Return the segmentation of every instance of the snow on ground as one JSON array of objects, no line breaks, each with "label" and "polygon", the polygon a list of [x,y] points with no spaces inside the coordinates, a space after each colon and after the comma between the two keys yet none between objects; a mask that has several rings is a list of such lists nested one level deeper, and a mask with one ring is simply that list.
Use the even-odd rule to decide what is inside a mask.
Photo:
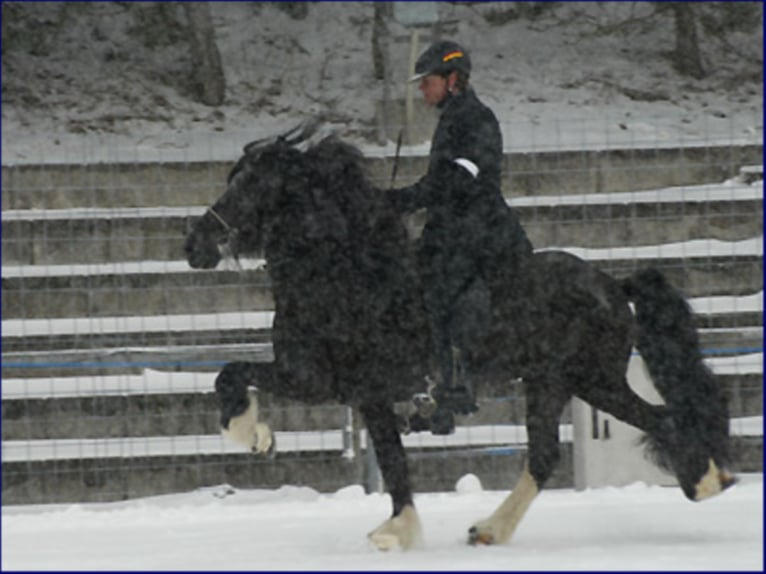
[{"label": "snow on ground", "polygon": [[467,529],[477,520],[487,517],[508,493],[483,490],[474,475],[462,476],[453,492],[415,494],[424,532],[424,547],[408,552],[380,553],[369,544],[365,536],[391,513],[388,494],[365,494],[360,486],[350,486],[326,495],[305,487],[286,486],[275,490],[238,490],[225,485],[184,493],[113,503],[7,507],[2,508],[3,570],[161,570],[256,571],[261,570],[382,571],[422,570],[441,571],[626,571],[763,571],[763,474],[742,475],[740,483],[715,498],[699,503],[688,502],[679,489],[635,483],[621,488],[600,488],[576,492],[570,489],[544,490],[533,504],[508,546],[472,547],[465,544]]}]

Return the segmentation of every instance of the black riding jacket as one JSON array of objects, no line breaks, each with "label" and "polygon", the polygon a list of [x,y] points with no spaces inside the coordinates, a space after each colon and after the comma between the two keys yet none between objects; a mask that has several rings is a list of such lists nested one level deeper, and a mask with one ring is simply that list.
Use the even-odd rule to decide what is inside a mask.
[{"label": "black riding jacket", "polygon": [[[499,265],[506,267],[505,271],[512,273],[518,257],[530,254],[532,247],[524,230],[502,196],[501,185],[503,154],[502,137],[497,119],[492,111],[479,100],[471,87],[457,94],[449,95],[441,107],[441,115],[433,137],[427,173],[414,184],[398,190],[391,190],[390,195],[399,212],[406,213],[422,208],[427,208],[427,221],[421,239],[421,250],[427,267],[429,259],[438,259],[446,261],[436,273],[441,276],[457,273],[462,276],[480,273],[488,280],[493,269]],[[479,169],[475,176],[466,168],[454,161],[467,159]]]},{"label": "black riding jacket", "polygon": [[[432,140],[428,171],[417,183],[399,190],[395,197],[396,204],[402,212],[409,212],[420,208],[437,209],[462,208],[475,200],[502,202],[500,190],[502,155],[502,138],[498,123],[492,111],[480,102],[472,88],[455,95],[448,95],[441,108],[441,115]],[[479,168],[476,185],[468,186],[449,194],[444,192],[453,187],[450,180],[453,175],[449,165],[459,158],[468,159]]]}]

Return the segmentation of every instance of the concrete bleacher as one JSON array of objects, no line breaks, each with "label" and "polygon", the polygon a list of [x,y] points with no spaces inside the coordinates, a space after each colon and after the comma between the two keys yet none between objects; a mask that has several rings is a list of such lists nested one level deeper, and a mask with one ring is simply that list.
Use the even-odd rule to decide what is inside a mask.
[{"label": "concrete bleacher", "polygon": [[[337,434],[348,421],[344,406],[310,407],[264,395],[262,409],[279,434],[277,459],[261,462],[220,440],[212,379],[222,363],[231,360],[268,360],[271,355],[269,330],[273,306],[268,277],[258,261],[243,260],[243,268],[195,272],[183,262],[182,241],[189,226],[222,191],[229,164],[188,164],[3,167],[3,367],[3,504],[120,499],[226,482],[240,486],[272,487],[298,479],[326,491],[360,479],[365,470],[358,460],[350,460]],[[704,348],[729,396],[741,470],[762,470],[762,437],[747,420],[762,415],[762,377],[763,201],[761,147],[714,150],[582,152],[522,155],[507,159],[515,169],[504,190],[537,248],[566,248],[619,278],[647,264],[659,266],[692,300]],[[505,390],[482,398],[481,412],[460,422],[475,434],[462,442],[440,444],[454,456],[431,456],[437,447],[408,438],[417,488],[427,491],[451,486],[460,472],[475,472],[487,487],[506,488],[523,458],[478,451],[498,444],[481,436],[478,429],[494,425],[502,441],[523,452],[523,436],[514,441],[500,430],[523,423],[523,399],[511,382]],[[562,464],[551,484],[571,485],[571,444],[564,440]],[[402,158],[399,184],[408,183],[423,167],[423,158]],[[387,183],[390,161],[370,159],[370,174]],[[477,448],[467,455],[465,442]]]}]

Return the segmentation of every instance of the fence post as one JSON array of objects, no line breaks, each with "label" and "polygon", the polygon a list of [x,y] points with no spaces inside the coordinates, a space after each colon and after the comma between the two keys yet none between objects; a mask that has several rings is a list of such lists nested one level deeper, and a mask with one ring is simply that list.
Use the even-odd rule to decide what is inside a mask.
[{"label": "fence post", "polygon": [[[657,467],[645,458],[643,448],[637,444],[643,432],[620,421],[611,415],[596,409],[577,398],[572,399],[574,481],[576,490],[609,486],[623,486],[639,481],[654,485],[673,486],[678,484],[675,477]],[[663,404],[663,400],[657,392],[639,355],[635,353],[630,360],[626,377],[632,390],[652,405]]]},{"label": "fence post", "polygon": [[349,461],[353,461],[356,457],[357,452],[354,447],[354,417],[352,407],[348,406],[344,408],[344,419],[342,431],[342,444],[343,452],[342,456]]},{"label": "fence post", "polygon": [[369,433],[365,433],[366,437],[365,446],[366,444],[366,472],[365,489],[367,494],[383,492],[383,488],[382,479],[375,452],[373,443]]}]

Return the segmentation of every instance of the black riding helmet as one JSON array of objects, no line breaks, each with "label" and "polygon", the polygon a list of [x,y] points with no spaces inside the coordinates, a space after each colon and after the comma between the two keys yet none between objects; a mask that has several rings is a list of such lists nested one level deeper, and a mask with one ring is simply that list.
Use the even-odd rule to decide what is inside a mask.
[{"label": "black riding helmet", "polygon": [[471,66],[470,58],[468,52],[456,42],[445,40],[435,42],[422,53],[417,60],[415,66],[415,73],[410,79],[410,81],[416,81],[427,75],[433,74],[444,75],[456,70],[464,72],[467,77],[470,74]]}]

